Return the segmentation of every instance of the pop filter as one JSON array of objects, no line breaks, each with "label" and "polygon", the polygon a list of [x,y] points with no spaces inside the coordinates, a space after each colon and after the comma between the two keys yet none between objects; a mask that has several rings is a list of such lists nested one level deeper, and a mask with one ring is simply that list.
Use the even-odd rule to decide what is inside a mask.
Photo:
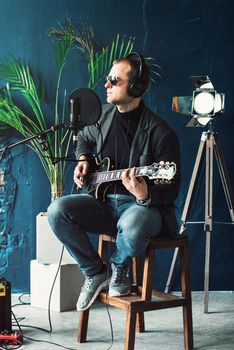
[{"label": "pop filter", "polygon": [[79,123],[84,126],[95,124],[99,119],[101,115],[102,111],[102,107],[101,102],[98,96],[91,89],[85,88],[78,88],[73,91],[70,96],[68,102],[69,106],[70,118],[71,125]]}]

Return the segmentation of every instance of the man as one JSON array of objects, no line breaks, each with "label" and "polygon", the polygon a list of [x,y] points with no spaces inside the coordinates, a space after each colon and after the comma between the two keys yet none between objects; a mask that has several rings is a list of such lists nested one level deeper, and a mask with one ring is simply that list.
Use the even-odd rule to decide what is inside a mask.
[{"label": "man", "polygon": [[[95,150],[99,161],[104,157],[109,157],[113,169],[123,169],[120,181],[114,181],[105,191],[105,201],[102,197],[98,199],[93,193],[82,193],[61,197],[52,203],[48,209],[48,218],[53,231],[77,262],[85,277],[85,281],[77,303],[77,310],[85,310],[93,303],[102,288],[109,286],[109,295],[114,296],[120,296],[128,294],[130,290],[129,271],[132,256],[136,256],[143,253],[150,239],[160,234],[175,234],[177,226],[173,202],[176,198],[179,190],[180,178],[180,154],[177,136],[170,126],[163,120],[151,112],[144,104],[142,97],[149,87],[150,79],[149,70],[142,56],[136,52],[114,62],[105,84],[108,104],[103,107],[103,111],[98,126],[94,125],[88,126],[79,132],[76,152],[78,161],[74,174],[74,181],[79,189],[83,189],[85,178],[87,180]],[[157,184],[153,181],[141,176],[136,176],[136,167],[147,166],[160,161],[176,162],[177,173],[173,180],[170,184]],[[89,239],[87,232],[99,234],[108,232],[116,235],[116,249],[110,259],[112,274],[109,273]]]}]

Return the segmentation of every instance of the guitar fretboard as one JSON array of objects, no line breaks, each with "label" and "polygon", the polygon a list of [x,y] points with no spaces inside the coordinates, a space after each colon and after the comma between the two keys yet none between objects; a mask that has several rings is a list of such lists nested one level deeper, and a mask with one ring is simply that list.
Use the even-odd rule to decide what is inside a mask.
[{"label": "guitar fretboard", "polygon": [[[98,183],[115,181],[120,180],[121,180],[122,173],[127,169],[121,169],[119,170],[113,170],[102,172],[92,173],[88,176],[89,178],[89,182],[94,185],[94,184]],[[137,167],[136,170],[135,176],[138,177],[138,176],[142,176],[145,174],[145,170],[143,170],[147,167]]]}]

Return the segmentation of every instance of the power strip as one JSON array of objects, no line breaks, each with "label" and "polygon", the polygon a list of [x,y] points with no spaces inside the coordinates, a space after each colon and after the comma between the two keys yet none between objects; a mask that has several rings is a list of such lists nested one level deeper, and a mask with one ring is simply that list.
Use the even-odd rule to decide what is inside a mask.
[{"label": "power strip", "polygon": [[14,345],[20,345],[21,342],[22,344],[23,338],[23,334],[21,333],[13,332],[15,333],[5,332],[1,332],[0,335],[0,343],[2,342]]}]

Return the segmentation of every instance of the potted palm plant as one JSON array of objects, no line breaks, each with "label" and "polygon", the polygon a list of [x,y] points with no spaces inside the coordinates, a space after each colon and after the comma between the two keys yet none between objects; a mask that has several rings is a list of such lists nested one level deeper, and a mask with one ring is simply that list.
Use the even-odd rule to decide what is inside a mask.
[{"label": "potted palm plant", "polygon": [[[94,90],[103,79],[109,70],[114,59],[127,54],[133,50],[134,38],[125,36],[115,35],[110,46],[101,47],[96,45],[92,26],[80,22],[75,26],[68,17],[63,24],[60,24],[58,28],[53,28],[49,30],[49,34],[53,39],[53,53],[57,67],[57,81],[54,102],[54,125],[64,123],[65,117],[65,107],[66,94],[64,94],[64,102],[59,101],[61,85],[61,80],[70,50],[75,47],[83,53],[87,64],[88,76],[89,76],[87,85],[90,89]],[[0,65],[0,79],[6,82],[6,89],[0,92],[0,122],[6,124],[15,129],[27,139],[34,135],[48,130],[47,120],[43,109],[44,95],[39,89],[28,64],[13,58],[4,60]],[[67,162],[66,158],[69,153],[69,147],[71,139],[71,132],[68,130],[61,129],[56,131],[52,134],[48,133],[46,140],[46,148],[42,153],[42,140],[36,138],[31,140],[29,145],[38,156],[41,162],[50,183],[51,189],[51,201],[63,194],[64,190],[65,171],[67,166]],[[26,102],[27,106],[23,103],[17,103],[16,95],[20,95]],[[62,159],[62,161],[55,161]]]}]

